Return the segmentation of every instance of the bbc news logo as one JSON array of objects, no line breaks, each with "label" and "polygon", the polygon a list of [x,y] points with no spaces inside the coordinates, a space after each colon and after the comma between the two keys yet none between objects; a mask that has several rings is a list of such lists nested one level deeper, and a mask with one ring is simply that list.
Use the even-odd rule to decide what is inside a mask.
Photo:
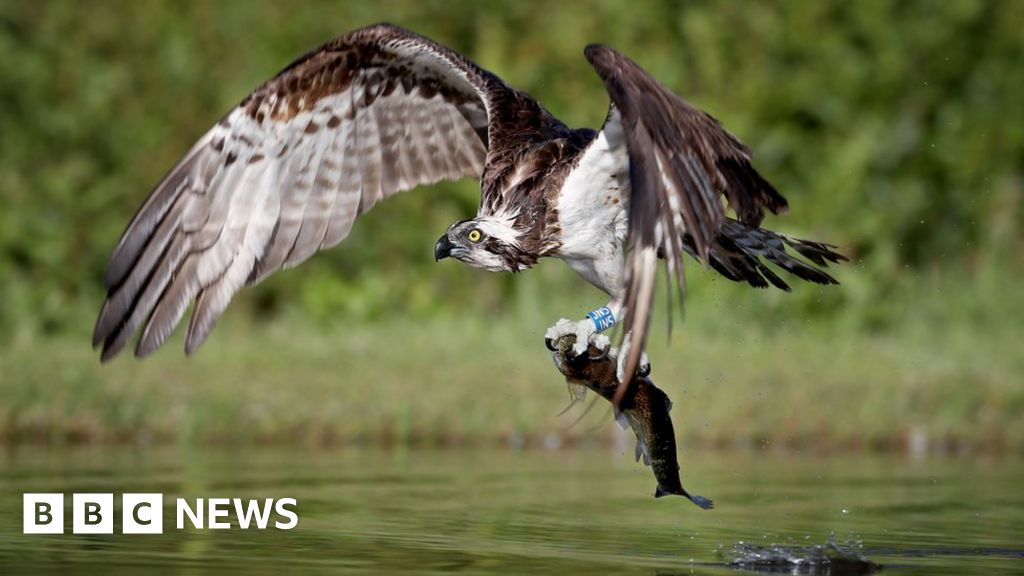
[{"label": "bbc news logo", "polygon": [[[178,497],[175,501],[175,529],[182,530],[189,526],[198,529],[229,529],[234,527],[231,521],[233,516],[239,529],[266,529],[270,527],[283,530],[293,529],[298,525],[297,502],[294,498],[247,500],[236,498],[197,498],[193,500]],[[160,534],[164,532],[164,496],[159,493],[126,493],[121,495],[120,534]],[[72,533],[77,534],[113,534],[115,516],[114,493],[74,493],[72,497]],[[65,529],[65,496],[61,493],[24,493],[23,498],[23,534],[63,534]]]}]

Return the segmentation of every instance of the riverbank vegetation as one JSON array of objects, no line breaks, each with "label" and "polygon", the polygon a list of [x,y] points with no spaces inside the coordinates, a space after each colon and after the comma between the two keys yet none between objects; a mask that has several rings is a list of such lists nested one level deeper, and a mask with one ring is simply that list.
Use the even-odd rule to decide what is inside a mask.
[{"label": "riverbank vegetation", "polygon": [[103,297],[102,269],[119,234],[152,185],[211,124],[255,86],[303,52],[345,31],[379,20],[393,21],[450,45],[534,96],[571,125],[599,125],[606,113],[607,95],[581,54],[587,42],[602,41],[625,51],[678,93],[714,114],[756,151],[755,164],[790,200],[792,213],[765,222],[787,233],[836,243],[852,262],[835,270],[842,287],[798,286],[792,295],[732,285],[692,268],[687,318],[668,345],[659,321],[651,348],[655,380],[675,400],[678,435],[689,443],[745,446],[1024,449],[1024,296],[1024,121],[1023,12],[1013,0],[885,3],[807,2],[751,6],[727,2],[599,1],[556,5],[398,1],[376,5],[328,1],[299,4],[154,0],[98,10],[95,2],[0,3],[0,333],[0,442],[365,442],[539,444],[611,438],[604,404],[567,432],[572,417],[555,418],[567,397],[540,341],[545,327],[561,316],[581,316],[604,300],[554,261],[517,276],[487,274],[430,258],[432,243],[451,221],[473,215],[478,199],[475,182],[444,184],[384,203],[359,222],[346,244],[241,294],[200,354],[186,362],[177,340],[145,363],[123,358],[103,367],[89,347],[89,332]]}]

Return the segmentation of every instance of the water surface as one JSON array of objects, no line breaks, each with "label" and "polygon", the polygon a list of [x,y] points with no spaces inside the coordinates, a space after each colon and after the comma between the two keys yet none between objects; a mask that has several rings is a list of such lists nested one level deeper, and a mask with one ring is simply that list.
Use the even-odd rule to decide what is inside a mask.
[{"label": "water surface", "polygon": [[[861,455],[812,456],[764,452],[683,452],[684,486],[717,502],[715,510],[703,511],[681,497],[654,498],[652,473],[623,453],[598,448],[560,451],[424,450],[368,450],[308,451],[242,447],[236,449],[12,448],[0,457],[0,574],[91,571],[136,573],[139,568],[162,568],[165,573],[235,572],[438,573],[734,574],[752,571],[814,572],[810,566],[729,565],[740,553],[781,550],[799,560],[801,551],[833,541],[856,550],[891,574],[1024,573],[1024,463],[1017,459],[977,457],[917,460]],[[164,535],[21,535],[22,492],[160,492],[165,494]],[[177,497],[297,498],[300,521],[295,530],[175,530],[173,500]],[[70,533],[70,495],[65,518]]]}]

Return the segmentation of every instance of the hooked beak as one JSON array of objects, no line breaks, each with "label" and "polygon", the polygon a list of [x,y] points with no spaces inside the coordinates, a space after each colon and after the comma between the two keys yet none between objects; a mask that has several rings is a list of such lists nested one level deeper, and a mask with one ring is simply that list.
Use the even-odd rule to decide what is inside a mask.
[{"label": "hooked beak", "polygon": [[434,250],[435,262],[450,256],[454,245],[450,240],[447,234],[441,236],[435,244]]}]

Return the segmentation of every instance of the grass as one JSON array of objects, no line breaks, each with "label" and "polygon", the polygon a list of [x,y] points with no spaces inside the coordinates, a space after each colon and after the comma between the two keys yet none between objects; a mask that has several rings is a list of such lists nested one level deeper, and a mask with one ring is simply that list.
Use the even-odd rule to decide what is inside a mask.
[{"label": "grass", "polygon": [[[426,318],[390,318],[351,326],[312,322],[301,314],[287,313],[271,322],[253,322],[244,314],[229,314],[197,356],[186,361],[180,353],[180,338],[143,363],[125,357],[101,366],[85,334],[15,337],[0,353],[0,440],[7,442],[333,443],[522,444],[612,440],[614,426],[602,400],[579,425],[569,426],[583,407],[557,418],[569,397],[542,344],[543,329],[557,316],[527,306],[486,317],[474,312]],[[794,449],[880,448],[1024,450],[1024,363],[1013,305],[997,322],[946,321],[926,311],[949,309],[926,298],[907,303],[911,320],[885,331],[870,331],[838,318],[776,323],[747,318],[768,299],[782,297],[727,290],[690,309],[686,322],[669,343],[658,329],[649,348],[655,381],[673,398],[676,433],[687,444]],[[976,315],[968,305],[957,315]]]}]

